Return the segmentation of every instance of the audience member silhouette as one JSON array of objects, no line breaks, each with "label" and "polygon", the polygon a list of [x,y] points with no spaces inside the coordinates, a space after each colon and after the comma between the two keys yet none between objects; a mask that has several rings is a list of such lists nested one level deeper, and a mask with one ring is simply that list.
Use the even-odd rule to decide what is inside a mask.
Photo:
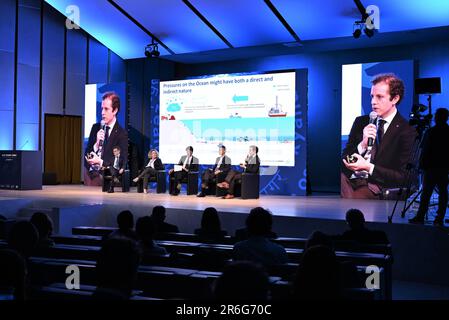
[{"label": "audience member silhouette", "polygon": [[363,213],[358,209],[351,209],[346,212],[346,221],[349,226],[350,230],[343,233],[340,237],[341,240],[353,241],[364,244],[388,244],[389,242],[388,238],[385,232],[376,230],[370,230],[365,227],[365,219]]},{"label": "audience member silhouette", "polygon": [[34,251],[37,245],[39,237],[38,232],[32,223],[28,221],[19,221],[14,224],[11,229],[8,236],[8,243],[10,248],[17,251],[19,253],[25,258],[28,258]]},{"label": "audience member silhouette", "polygon": [[15,251],[10,249],[0,250],[0,300],[16,300],[23,301],[26,297],[26,263],[23,257]]},{"label": "audience member silhouette", "polygon": [[7,219],[6,217],[0,214],[0,239],[4,239],[5,238],[6,230],[5,231],[6,226],[5,222]]},{"label": "audience member silhouette", "polygon": [[152,218],[148,216],[144,216],[146,217],[141,217],[137,220],[136,225],[136,232],[139,239],[138,246],[141,251],[142,257],[152,256],[157,255],[164,255],[168,253],[165,248],[158,246],[153,240],[155,232],[155,227]]},{"label": "audience member silhouette", "polygon": [[[248,229],[246,227],[244,228],[238,229],[235,231],[235,235],[234,237],[236,241],[240,241],[247,240],[249,237]],[[279,236],[274,232],[272,231],[271,230],[267,236],[267,238],[271,239],[275,239]]]},{"label": "audience member silhouette", "polygon": [[221,225],[217,210],[212,207],[207,207],[203,212],[201,223],[201,228],[196,229],[194,232],[199,237],[200,241],[205,242],[218,242],[222,240],[227,234],[227,232],[221,229]]},{"label": "audience member silhouette", "polygon": [[[356,264],[351,261],[340,262],[340,267],[342,279],[342,286],[346,288],[351,288],[360,287],[360,278],[358,273]],[[320,231],[314,231],[310,236],[307,241],[305,247],[306,250],[312,247],[317,246],[325,246],[335,252],[334,242],[331,236]]]},{"label": "audience member silhouette", "polygon": [[134,225],[134,218],[132,212],[128,210],[124,210],[119,213],[117,217],[118,230],[116,230],[109,234],[106,238],[122,238],[122,237],[131,239],[137,241],[138,239],[137,235],[133,229]]},{"label": "audience member silhouette", "polygon": [[238,261],[230,264],[225,267],[221,276],[215,281],[213,290],[215,299],[219,301],[264,301],[269,299],[269,280],[268,275],[260,265],[247,261]]},{"label": "audience member silhouette", "polygon": [[151,217],[154,223],[155,227],[157,233],[165,233],[169,232],[178,233],[179,231],[178,227],[175,225],[165,222],[166,216],[166,211],[165,207],[161,206],[155,206],[152,211],[152,213]]},{"label": "audience member silhouette", "polygon": [[314,246],[321,245],[328,247],[332,250],[334,250],[334,244],[331,236],[328,235],[320,231],[314,231],[309,237],[305,245],[305,249],[307,249]]},{"label": "audience member silhouette", "polygon": [[135,241],[123,237],[121,238],[113,238],[105,240],[101,249],[99,252],[96,265],[97,287],[93,295],[93,299],[104,300],[128,300],[132,294],[132,290],[140,261],[140,253]]},{"label": "audience member silhouette", "polygon": [[272,216],[270,212],[260,207],[258,207],[251,210],[246,220],[246,224],[249,235],[248,239],[237,243],[234,245],[233,254],[234,260],[247,260],[262,264],[263,266],[268,267],[274,265],[283,264],[288,262],[288,258],[284,247],[275,243],[271,242],[267,236],[271,232],[272,222]]},{"label": "audience member silhouette", "polygon": [[333,250],[326,246],[320,245],[316,246],[313,246],[306,250],[302,257],[295,280],[293,284],[294,295],[296,299],[317,300],[328,300],[341,298],[342,294],[342,289],[340,265]]},{"label": "audience member silhouette", "polygon": [[36,212],[31,217],[30,221],[36,228],[38,232],[39,238],[37,246],[41,248],[50,247],[55,245],[54,241],[50,237],[53,231],[53,223],[47,214],[40,212]]}]

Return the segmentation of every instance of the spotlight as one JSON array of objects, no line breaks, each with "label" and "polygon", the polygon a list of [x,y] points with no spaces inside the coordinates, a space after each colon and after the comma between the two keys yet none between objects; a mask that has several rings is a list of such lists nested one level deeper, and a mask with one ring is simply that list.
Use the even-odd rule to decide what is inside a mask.
[{"label": "spotlight", "polygon": [[362,32],[361,30],[362,26],[360,22],[358,21],[354,23],[353,28],[353,37],[356,39],[360,37]]},{"label": "spotlight", "polygon": [[151,44],[148,44],[145,48],[145,56],[148,57],[159,57],[160,55],[160,53],[158,49],[158,44],[154,42],[154,39],[153,39]]},{"label": "spotlight", "polygon": [[[356,5],[361,15],[361,19],[360,20],[355,22],[353,26],[353,37],[357,39],[358,38],[360,37],[362,29],[365,34],[370,38],[374,36],[375,32],[375,28],[372,27],[373,23],[372,19],[368,13],[365,7],[361,2],[361,0],[353,0]],[[356,27],[358,28],[354,30],[355,26]]]}]

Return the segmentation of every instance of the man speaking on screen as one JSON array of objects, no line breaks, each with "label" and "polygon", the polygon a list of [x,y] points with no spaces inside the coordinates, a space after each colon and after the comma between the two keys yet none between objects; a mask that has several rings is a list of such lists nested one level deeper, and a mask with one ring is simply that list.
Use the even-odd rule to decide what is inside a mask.
[{"label": "man speaking on screen", "polygon": [[344,198],[377,199],[382,199],[382,189],[403,187],[408,183],[407,165],[411,159],[413,146],[416,136],[416,130],[398,113],[397,106],[404,97],[404,84],[395,74],[382,74],[374,77],[372,81],[371,94],[371,103],[373,112],[369,115],[361,116],[356,118],[351,129],[347,144],[342,154],[343,162],[341,177],[341,196]]},{"label": "man speaking on screen", "polygon": [[101,185],[100,169],[108,166],[112,166],[114,162],[113,147],[119,147],[123,158],[127,162],[128,152],[128,136],[127,131],[120,126],[117,120],[117,114],[120,109],[120,100],[118,95],[114,92],[106,92],[102,97],[102,119],[101,123],[97,123],[92,126],[87,146],[85,152],[84,185]]}]

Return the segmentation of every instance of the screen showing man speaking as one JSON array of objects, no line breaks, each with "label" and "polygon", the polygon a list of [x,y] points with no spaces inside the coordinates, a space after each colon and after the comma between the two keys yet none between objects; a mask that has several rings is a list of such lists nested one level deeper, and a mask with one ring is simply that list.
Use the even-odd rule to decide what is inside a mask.
[{"label": "screen showing man speaking", "polygon": [[191,145],[201,164],[213,164],[216,158],[219,145],[225,145],[234,165],[238,165],[245,156],[250,145],[257,145],[262,166],[287,166],[291,167],[295,165],[295,72],[240,75],[227,74],[186,80],[160,82],[160,154],[165,163],[177,163],[180,155],[187,146]]}]

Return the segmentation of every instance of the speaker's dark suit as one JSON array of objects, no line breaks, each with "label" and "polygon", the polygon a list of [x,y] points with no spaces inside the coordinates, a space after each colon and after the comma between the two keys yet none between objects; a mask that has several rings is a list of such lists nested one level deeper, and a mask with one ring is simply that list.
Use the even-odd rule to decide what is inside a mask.
[{"label": "speaker's dark suit", "polygon": [[138,180],[143,179],[143,188],[147,190],[148,184],[148,182],[151,177],[156,177],[157,175],[157,171],[160,170],[164,170],[165,168],[160,158],[156,158],[153,164],[154,168],[148,166],[151,161],[151,159],[149,159],[146,165],[142,170],[138,177],[140,179]]},{"label": "speaker's dark suit", "polygon": [[[206,188],[209,184],[209,182],[216,178],[216,182],[222,182],[230,170],[231,168],[231,159],[227,156],[225,155],[222,162],[218,166],[219,160],[220,162],[221,157],[217,157],[215,163],[214,167],[211,169],[206,170],[203,174],[202,179],[202,185]],[[215,175],[215,170],[220,170],[221,172],[217,175]]]},{"label": "speaker's dark suit", "polygon": [[[110,129],[109,136],[106,142],[103,146],[102,154],[101,158],[103,159],[103,166],[112,166],[114,159],[113,151],[113,147],[117,146],[120,147],[121,156],[125,159],[125,167],[128,157],[128,135],[126,130],[121,127],[117,120],[114,127]],[[101,123],[97,123],[92,126],[87,146],[84,154],[87,154],[94,151],[93,148],[96,142],[97,138],[97,134],[101,127]],[[85,173],[84,175],[86,184],[86,180],[94,179],[98,172],[94,171],[90,172],[89,169],[90,167],[86,159],[84,163],[85,169]]]},{"label": "speaker's dark suit", "polygon": [[[390,124],[382,139],[380,146],[374,145],[373,150],[373,155],[371,161],[375,166],[372,175],[370,175],[367,182],[372,183],[382,188],[405,186],[408,174],[406,168],[407,164],[411,161],[413,145],[417,134],[415,129],[397,112]],[[363,128],[369,124],[369,115],[357,117],[354,121],[347,144],[342,155],[344,159],[348,156],[358,152],[357,146],[363,139]],[[349,178],[354,173],[343,165],[342,170],[345,175]]]},{"label": "speaker's dark suit", "polygon": [[245,165],[246,167],[243,172],[239,172],[234,170],[230,170],[227,175],[225,179],[226,183],[227,181],[229,185],[228,193],[231,195],[234,195],[235,185],[237,182],[240,183],[242,178],[242,173],[252,173],[257,174],[259,173],[260,165],[260,160],[258,156],[259,155],[256,155],[250,158],[247,157],[245,160]]},{"label": "speaker's dark suit", "polygon": [[[176,172],[173,171],[170,175],[169,183],[169,187],[170,193],[171,193],[175,192],[175,188],[180,181],[186,178],[188,174],[188,172],[197,172],[199,169],[199,161],[197,157],[191,156],[190,162],[186,164],[186,167],[187,171],[183,170]],[[180,158],[178,165],[183,165],[186,160],[187,155],[185,155]]]},{"label": "speaker's dark suit", "polygon": [[105,181],[104,180],[105,190],[113,190],[113,184],[114,184],[113,180],[120,179],[122,176],[123,172],[121,173],[120,174],[120,170],[126,170],[126,162],[127,164],[125,157],[120,154],[118,162],[118,168],[114,167],[115,161],[115,157],[112,158],[112,162],[111,164],[103,162],[104,169],[103,174]]}]

